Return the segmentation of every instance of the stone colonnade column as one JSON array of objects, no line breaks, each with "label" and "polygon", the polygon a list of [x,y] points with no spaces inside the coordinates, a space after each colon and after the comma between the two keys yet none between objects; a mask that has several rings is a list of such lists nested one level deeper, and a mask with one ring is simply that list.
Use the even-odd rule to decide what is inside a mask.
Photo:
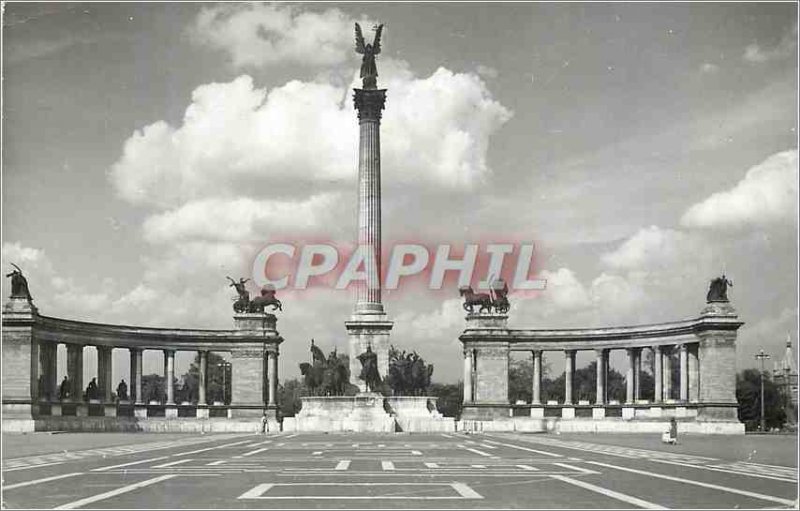
[{"label": "stone colonnade column", "polygon": [[166,385],[166,405],[175,405],[174,390],[174,362],[175,350],[164,350],[164,357]]},{"label": "stone colonnade column", "polygon": [[542,369],[542,351],[538,350],[532,351],[533,363],[532,393],[532,404],[537,405],[541,404],[541,391]]},{"label": "stone colonnade column", "polygon": [[663,400],[663,361],[662,346],[654,346],[654,363],[655,367],[654,374],[654,403],[661,403]]},{"label": "stone colonnade column", "polygon": [[698,353],[699,343],[689,343],[688,362],[688,374],[689,402],[699,402],[699,380],[700,382]]},{"label": "stone colonnade column", "polygon": [[663,362],[663,372],[662,376],[663,400],[665,401],[672,398],[672,361],[671,357],[672,351],[672,347],[666,346],[664,347]]},{"label": "stone colonnade column", "polygon": [[607,350],[603,349],[596,349],[596,394],[595,403],[599,405],[605,404],[606,400],[605,398],[606,376],[605,372],[606,362]]},{"label": "stone colonnade column", "polygon": [[130,348],[130,377],[131,381],[130,386],[132,393],[132,401],[137,404],[144,403],[144,397],[142,393],[142,370],[143,350],[138,348]]},{"label": "stone colonnade column", "polygon": [[635,358],[635,348],[626,348],[627,356],[627,362],[628,360],[626,375],[626,403],[632,403],[634,402]]},{"label": "stone colonnade column", "polygon": [[565,404],[573,404],[573,384],[575,360],[575,350],[565,350]]},{"label": "stone colonnade column", "polygon": [[98,386],[100,393],[100,399],[105,402],[110,402],[112,399],[113,372],[112,365],[112,352],[113,348],[109,346],[97,346],[97,366]]},{"label": "stone colonnade column", "polygon": [[642,348],[634,348],[634,402],[641,400],[641,358]]},{"label": "stone colonnade column", "polygon": [[277,398],[277,385],[278,377],[277,373],[278,369],[277,362],[277,352],[271,350],[268,354],[268,359],[269,363],[268,372],[269,383],[268,388],[268,406],[272,407],[276,406]]},{"label": "stone colonnade column", "polygon": [[208,363],[208,351],[200,351],[199,354],[200,359],[199,372],[198,405],[207,405],[207,377],[208,371],[207,367]]},{"label": "stone colonnade column", "polygon": [[82,401],[83,385],[83,346],[78,344],[67,344],[67,367],[68,379],[70,383],[70,400],[77,402]]},{"label": "stone colonnade column", "polygon": [[463,403],[471,403],[473,400],[473,388],[472,377],[473,369],[472,365],[473,357],[472,349],[464,349],[464,356],[463,379]]},{"label": "stone colonnade column", "polygon": [[39,389],[39,398],[43,400],[56,400],[58,396],[57,389],[57,344],[50,342],[41,342],[39,345],[39,378],[41,382],[41,386]]},{"label": "stone colonnade column", "polygon": [[680,345],[680,350],[679,354],[680,358],[680,390],[679,394],[680,400],[684,402],[688,401],[688,345],[684,343]]}]

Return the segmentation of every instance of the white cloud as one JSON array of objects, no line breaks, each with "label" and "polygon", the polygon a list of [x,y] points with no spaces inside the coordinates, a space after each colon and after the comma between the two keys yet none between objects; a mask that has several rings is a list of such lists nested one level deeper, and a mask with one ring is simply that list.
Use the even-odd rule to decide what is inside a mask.
[{"label": "white cloud", "polygon": [[589,293],[577,278],[572,270],[565,268],[560,268],[555,271],[543,270],[538,277],[547,281],[547,287],[541,294],[542,302],[546,304],[552,304],[555,308],[566,311],[584,308],[590,305],[591,301]]},{"label": "white cloud", "polygon": [[703,201],[690,207],[681,218],[681,225],[692,228],[706,228],[735,229],[750,226],[764,226],[777,223],[795,222],[798,202],[798,150],[790,150],[775,154],[748,170],[744,178],[732,189],[714,194]]},{"label": "white cloud", "polygon": [[717,72],[719,70],[719,66],[713,63],[705,62],[700,67],[701,72],[710,74],[713,73]]},{"label": "white cloud", "polygon": [[151,243],[173,243],[188,240],[231,241],[254,241],[262,238],[269,227],[298,232],[321,226],[328,221],[339,196],[335,194],[321,194],[313,196],[306,200],[255,200],[247,198],[229,199],[218,199],[214,198],[191,201],[176,209],[149,217],[144,224],[144,238]]},{"label": "white cloud", "polygon": [[50,262],[43,250],[24,246],[18,242],[3,242],[2,247],[2,260],[4,269],[11,269],[10,262],[20,266],[24,274],[29,270],[40,270],[46,273],[50,273],[52,269]]},{"label": "white cloud", "polygon": [[[291,5],[252,4],[220,5],[204,8],[189,31],[196,41],[209,47],[227,52],[236,67],[269,65],[286,62],[310,65],[333,65],[343,62],[352,51],[354,36],[353,20],[337,9],[329,9],[319,13],[304,11]],[[365,22],[364,28],[372,25]]]},{"label": "white cloud", "polygon": [[[126,142],[122,156],[112,167],[111,180],[120,196],[131,202],[171,207],[193,200],[247,194],[262,190],[273,199],[279,192],[308,193],[310,183],[324,183],[329,190],[332,183],[355,180],[357,164],[357,121],[347,88],[321,83],[293,81],[269,91],[255,88],[250,76],[241,76],[231,82],[202,85],[196,89],[181,126],[174,128],[161,120],[135,132]],[[386,68],[388,103],[383,125],[382,150],[385,183],[449,189],[467,189],[481,182],[490,171],[486,158],[489,139],[512,115],[509,111],[493,98],[483,82],[475,74],[459,74],[440,68],[428,78],[415,78],[403,63],[390,63]]]},{"label": "white cloud", "polygon": [[685,262],[689,259],[695,259],[702,250],[702,245],[699,240],[683,232],[670,229],[663,229],[654,225],[639,230],[614,250],[601,255],[601,261],[608,267],[619,270],[631,270],[673,267]]},{"label": "white cloud", "polygon": [[753,43],[747,46],[742,57],[746,62],[757,64],[789,57],[795,52],[797,45],[798,26],[795,23],[790,31],[785,32],[778,43],[774,47],[765,48],[757,43]]}]

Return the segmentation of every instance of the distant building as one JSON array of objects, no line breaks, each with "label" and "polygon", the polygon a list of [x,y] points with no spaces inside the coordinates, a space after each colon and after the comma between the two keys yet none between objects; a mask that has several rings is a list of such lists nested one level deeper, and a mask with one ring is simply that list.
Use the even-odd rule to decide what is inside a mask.
[{"label": "distant building", "polygon": [[[790,337],[787,337],[786,348],[783,358],[780,362],[776,362],[773,371],[773,380],[780,388],[786,404],[790,406],[792,410],[796,409],[798,402],[798,374],[796,357],[793,352]],[[791,416],[794,413],[787,413]]]}]

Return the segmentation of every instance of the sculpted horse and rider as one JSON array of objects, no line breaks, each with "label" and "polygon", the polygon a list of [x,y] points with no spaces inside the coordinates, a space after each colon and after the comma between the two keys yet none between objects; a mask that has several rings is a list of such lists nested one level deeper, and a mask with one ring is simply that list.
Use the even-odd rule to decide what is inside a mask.
[{"label": "sculpted horse and rider", "polygon": [[505,281],[499,279],[493,280],[488,293],[476,293],[470,286],[466,286],[459,288],[460,295],[465,299],[463,306],[464,310],[471,314],[475,312],[475,306],[479,307],[478,313],[492,313],[493,308],[495,313],[504,314],[510,310],[510,303],[508,299],[508,287]]},{"label": "sculpted horse and rider", "polygon": [[264,313],[267,306],[271,306],[273,310],[282,310],[282,302],[275,297],[276,292],[273,286],[269,285],[265,285],[261,290],[260,295],[255,298],[251,299],[249,293],[246,288],[246,283],[249,279],[240,278],[238,282],[227,276],[231,283],[228,287],[234,287],[238,295],[233,304],[233,308],[236,313]]}]

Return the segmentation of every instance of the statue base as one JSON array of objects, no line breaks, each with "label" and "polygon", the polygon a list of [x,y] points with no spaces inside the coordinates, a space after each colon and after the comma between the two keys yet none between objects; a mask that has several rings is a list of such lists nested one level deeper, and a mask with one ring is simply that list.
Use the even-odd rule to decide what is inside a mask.
[{"label": "statue base", "polygon": [[351,316],[351,320],[345,322],[349,338],[349,366],[351,377],[351,383],[357,386],[363,394],[367,391],[365,382],[359,378],[361,371],[361,364],[357,357],[366,351],[369,345],[377,357],[378,371],[382,380],[388,376],[389,361],[388,357],[390,332],[393,327],[393,322],[388,320],[386,314],[380,313],[358,313]]},{"label": "statue base", "polygon": [[284,417],[284,431],[311,432],[395,432],[395,419],[384,410],[384,397],[376,393],[361,393],[355,396],[310,396],[301,398],[302,407],[295,417]]}]

